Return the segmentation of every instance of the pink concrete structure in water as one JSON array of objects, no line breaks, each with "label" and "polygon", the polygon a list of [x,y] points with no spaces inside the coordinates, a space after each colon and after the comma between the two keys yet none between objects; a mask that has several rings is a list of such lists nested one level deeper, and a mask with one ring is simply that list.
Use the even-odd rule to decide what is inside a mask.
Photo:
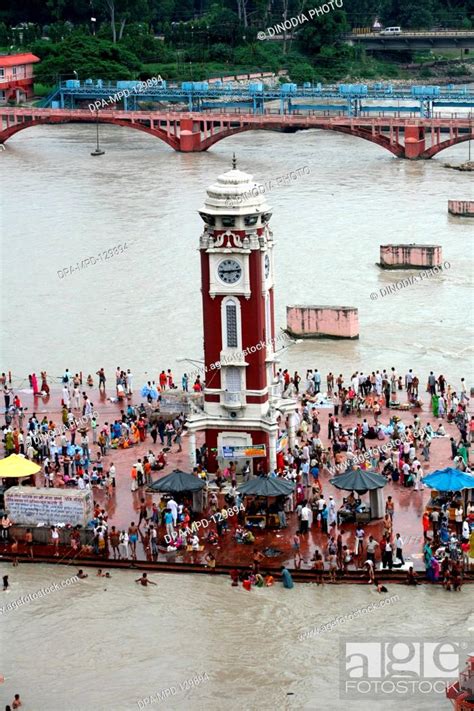
[{"label": "pink concrete structure in water", "polygon": [[287,306],[287,332],[294,337],[305,338],[315,338],[354,339],[359,338],[359,328],[358,309],[353,307],[339,306],[295,306]]},{"label": "pink concrete structure in water", "polygon": [[439,266],[442,262],[442,247],[439,245],[422,245],[413,243],[411,244],[398,244],[380,245],[380,259],[379,266],[385,269],[424,269]]},{"label": "pink concrete structure in water", "polygon": [[474,201],[470,201],[448,200],[448,210],[450,214],[458,216],[470,217],[474,217]]}]

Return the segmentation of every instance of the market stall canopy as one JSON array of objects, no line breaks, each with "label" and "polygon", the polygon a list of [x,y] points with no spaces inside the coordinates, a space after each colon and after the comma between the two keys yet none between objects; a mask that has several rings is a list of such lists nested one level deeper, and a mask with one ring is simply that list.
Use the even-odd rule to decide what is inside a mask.
[{"label": "market stall canopy", "polygon": [[365,494],[366,492],[382,488],[387,484],[387,479],[383,476],[373,470],[368,470],[356,469],[344,473],[330,480],[330,483],[340,489],[348,491],[355,491],[360,494]]},{"label": "market stall canopy", "polygon": [[284,479],[276,478],[257,477],[240,486],[238,490],[240,494],[248,496],[261,496],[266,497],[288,495],[294,491],[295,485],[294,483]]},{"label": "market stall canopy", "polygon": [[430,488],[443,492],[452,491],[459,491],[470,488],[474,488],[474,475],[462,471],[451,467],[448,467],[444,469],[435,471],[422,478],[423,483]]},{"label": "market stall canopy", "polygon": [[157,492],[179,493],[199,491],[205,487],[205,481],[192,474],[176,469],[173,472],[150,485],[147,489]]},{"label": "market stall canopy", "polygon": [[0,478],[19,478],[33,475],[37,473],[41,470],[40,466],[22,456],[16,454],[12,454],[7,458],[0,460]]}]

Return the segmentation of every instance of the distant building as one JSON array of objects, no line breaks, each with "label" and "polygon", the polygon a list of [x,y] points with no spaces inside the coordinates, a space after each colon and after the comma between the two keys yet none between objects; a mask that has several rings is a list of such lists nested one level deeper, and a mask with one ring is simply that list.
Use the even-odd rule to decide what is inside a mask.
[{"label": "distant building", "polygon": [[29,98],[33,95],[33,64],[40,61],[38,57],[30,53],[22,53],[20,54],[0,56],[0,105],[4,104],[13,99],[16,104]]}]

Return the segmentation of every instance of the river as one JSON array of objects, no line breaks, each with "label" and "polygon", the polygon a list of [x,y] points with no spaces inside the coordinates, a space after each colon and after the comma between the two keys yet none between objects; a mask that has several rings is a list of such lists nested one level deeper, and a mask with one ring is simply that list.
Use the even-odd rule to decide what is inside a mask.
[{"label": "river", "polygon": [[[248,591],[231,587],[229,578],[188,575],[154,574],[150,577],[158,586],[144,588],[133,581],[141,574],[130,571],[112,571],[112,579],[98,578],[94,569],[89,569],[89,577],[0,615],[0,673],[5,679],[0,688],[0,697],[5,704],[20,692],[26,711],[125,711],[139,708],[138,701],[168,689],[174,696],[148,704],[146,708],[201,711],[206,709],[253,710],[290,709],[368,711],[389,710],[428,711],[449,709],[449,703],[442,693],[429,698],[423,693],[404,700],[339,699],[341,642],[357,643],[370,638],[385,642],[408,638],[417,641],[473,641],[474,620],[472,587],[465,586],[460,594],[424,586],[414,589],[389,584],[389,594],[379,595],[366,585],[315,586],[303,583],[288,591],[279,586]],[[1,574],[10,574],[10,593],[0,593],[0,605],[5,606],[27,594],[69,579],[77,570],[69,566],[21,565],[17,568],[1,564]],[[300,641],[298,636],[334,619],[386,598],[392,603],[347,620],[330,630]],[[191,688],[185,682],[198,674],[209,677]]]},{"label": "river", "polygon": [[[108,126],[100,129],[105,156],[93,158],[95,126],[37,127],[14,136],[0,156],[2,171],[2,348],[0,369],[13,371],[14,386],[20,388],[29,372],[46,369],[54,379],[66,368],[86,374],[104,366],[111,376],[117,365],[132,369],[137,381],[171,366],[177,375],[184,370],[177,357],[202,358],[202,333],[198,239],[203,226],[196,212],[204,202],[205,188],[230,167],[234,150],[240,167],[262,182],[307,165],[311,173],[267,195],[273,210],[272,228],[276,239],[276,322],[284,328],[286,305],[298,303],[358,306],[361,324],[359,341],[302,342],[286,350],[283,365],[302,371],[307,366],[351,374],[354,369],[413,368],[423,376],[432,368],[457,384],[462,375],[472,382],[472,222],[447,216],[447,199],[473,199],[473,176],[444,168],[442,163],[467,160],[467,144],[454,147],[430,161],[410,162],[396,159],[385,150],[356,138],[318,131],[283,134],[255,132],[226,139],[204,154],[179,154],[143,133]],[[466,586],[460,595],[424,586],[416,590],[388,586],[401,600],[313,638],[297,641],[299,633],[380,598],[366,586],[297,586],[292,592],[276,587],[247,593],[219,577],[160,575],[157,588],[141,589],[130,572],[114,572],[111,580],[96,579],[92,570],[88,579],[2,615],[0,622],[0,694],[4,704],[20,691],[27,711],[105,711],[138,708],[138,701],[206,672],[209,679],[160,703],[171,709],[370,709],[449,709],[445,697],[427,700],[423,695],[400,701],[338,699],[341,635],[355,643],[372,635],[382,641],[400,637],[450,639],[466,636],[474,629],[472,594]],[[370,295],[403,276],[378,269],[379,244],[402,241],[441,244],[450,268],[442,274],[374,302]],[[70,569],[1,565],[11,577],[11,591],[3,596],[1,605],[71,574]],[[113,258],[62,278],[57,271],[125,242],[128,249]]]},{"label": "river", "polygon": [[[236,152],[239,167],[263,183],[303,166],[311,170],[294,183],[271,190],[267,196],[273,210],[272,227],[276,241],[276,327],[286,326],[286,304],[323,304],[359,307],[360,340],[302,342],[285,351],[283,364],[291,369],[312,367],[351,374],[354,369],[416,368],[423,377],[432,368],[457,382],[462,375],[472,382],[472,221],[448,216],[447,200],[474,198],[473,175],[444,168],[443,163],[467,160],[467,143],[456,146],[427,161],[411,162],[397,159],[384,149],[354,137],[314,130],[288,134],[250,132],[223,140],[204,154],[178,154],[160,141],[137,131],[111,126],[99,127],[105,156],[93,158],[95,126],[40,126],[14,136],[0,156],[3,173],[2,320],[5,337],[2,344],[1,370],[12,370],[17,388],[28,373],[45,369],[55,378],[65,369],[94,373],[103,365],[111,376],[117,365],[132,368],[137,381],[170,366],[177,375],[191,368],[175,361],[179,357],[202,359],[202,324],[198,240],[203,227],[197,212],[204,200],[206,187],[231,166],[232,152]],[[440,244],[450,267],[432,278],[373,301],[370,296],[408,273],[381,271],[377,266],[380,243],[413,242]],[[125,242],[125,252],[70,275],[61,276],[63,268]]]}]

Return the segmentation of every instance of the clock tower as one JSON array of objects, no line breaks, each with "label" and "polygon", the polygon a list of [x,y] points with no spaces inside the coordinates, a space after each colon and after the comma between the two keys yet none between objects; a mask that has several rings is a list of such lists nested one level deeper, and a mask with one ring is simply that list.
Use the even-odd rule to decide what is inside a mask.
[{"label": "clock tower", "polygon": [[252,459],[264,462],[266,470],[275,468],[278,431],[277,416],[296,410],[296,401],[278,396],[275,385],[275,366],[277,362],[274,319],[274,240],[269,225],[272,211],[251,175],[237,169],[234,157],[232,170],[220,175],[207,191],[207,198],[199,213],[204,223],[204,229],[199,241],[203,312],[205,373],[204,410],[193,415],[187,423],[192,456],[195,451],[195,431],[204,430],[209,453],[209,469],[214,472],[218,465],[237,459]]}]

